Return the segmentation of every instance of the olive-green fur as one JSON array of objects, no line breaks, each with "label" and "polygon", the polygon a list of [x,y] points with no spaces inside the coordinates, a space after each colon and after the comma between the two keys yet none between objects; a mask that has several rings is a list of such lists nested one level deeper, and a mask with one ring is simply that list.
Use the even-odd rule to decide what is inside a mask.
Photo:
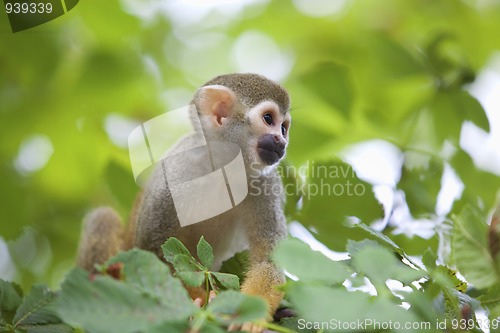
[{"label": "olive-green fur", "polygon": [[287,113],[290,105],[290,99],[288,94],[285,89],[275,82],[270,80],[263,76],[251,73],[239,74],[232,74],[220,75],[205,83],[203,86],[216,85],[222,85],[232,90],[247,108],[251,108],[263,101],[273,101],[277,103],[282,113]]}]

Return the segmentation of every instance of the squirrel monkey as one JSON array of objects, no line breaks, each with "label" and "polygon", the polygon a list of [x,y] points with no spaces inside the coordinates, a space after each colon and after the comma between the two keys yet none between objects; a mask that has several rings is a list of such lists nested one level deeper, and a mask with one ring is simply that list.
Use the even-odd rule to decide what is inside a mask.
[{"label": "squirrel monkey", "polygon": [[[215,77],[197,90],[191,103],[200,120],[200,124],[195,133],[202,131],[208,146],[219,147],[214,143],[221,142],[235,143],[241,150],[247,178],[248,194],[243,201],[224,213],[197,223],[181,227],[164,172],[168,159],[159,162],[143,192],[139,194],[133,209],[128,227],[123,229],[119,216],[110,208],[98,208],[85,217],[77,264],[88,270],[94,269],[94,264],[104,262],[118,251],[135,247],[151,251],[163,259],[161,246],[169,237],[176,236],[195,255],[197,241],[202,235],[212,245],[215,257],[213,269],[217,270],[223,261],[232,257],[235,253],[248,249],[250,260],[246,278],[241,288],[243,293],[260,296],[266,300],[271,314],[276,310],[283,296],[274,287],[285,282],[284,275],[270,260],[270,255],[276,244],[287,235],[286,221],[283,211],[284,196],[282,182],[275,167],[285,154],[291,120],[289,110],[290,99],[288,93],[278,84],[262,76],[254,74],[229,74]],[[203,168],[201,155],[194,154],[189,156],[189,161],[175,167],[176,172],[187,173],[186,169]],[[189,136],[181,139],[166,156],[173,156],[193,139]],[[198,209],[196,203],[192,203],[192,210]]]}]

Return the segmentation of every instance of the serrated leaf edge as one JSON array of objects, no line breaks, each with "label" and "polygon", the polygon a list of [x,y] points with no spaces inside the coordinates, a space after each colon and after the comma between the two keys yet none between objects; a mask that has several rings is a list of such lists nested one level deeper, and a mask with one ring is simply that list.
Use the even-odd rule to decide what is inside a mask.
[{"label": "serrated leaf edge", "polygon": [[35,304],[32,310],[27,312],[27,313],[14,323],[13,324],[14,328],[15,328],[19,327],[19,323],[20,323],[31,315],[39,310],[52,302],[55,296],[55,295],[52,294],[53,297],[48,298],[40,300],[39,302]]}]

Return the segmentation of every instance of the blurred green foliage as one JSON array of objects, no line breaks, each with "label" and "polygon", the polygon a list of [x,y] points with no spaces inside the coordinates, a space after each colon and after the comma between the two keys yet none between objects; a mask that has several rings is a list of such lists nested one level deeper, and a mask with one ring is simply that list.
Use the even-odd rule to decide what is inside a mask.
[{"label": "blurred green foliage", "polygon": [[[82,0],[74,9],[54,21],[19,33],[11,33],[6,14],[0,12],[0,235],[7,246],[16,272],[2,272],[3,276],[16,280],[26,289],[35,282],[43,281],[56,288],[64,275],[73,265],[82,217],[91,207],[111,204],[126,219],[137,189],[132,176],[122,127],[114,128],[122,120],[126,128],[188,103],[196,87],[219,73],[256,70],[273,72],[290,92],[293,102],[293,123],[286,164],[297,168],[315,160],[317,165],[336,166],[344,170],[351,167],[339,158],[349,145],[373,139],[384,139],[398,149],[402,157],[401,176],[391,190],[403,190],[410,210],[415,218],[438,218],[435,209],[444,169],[449,164],[464,184],[464,193],[442,219],[452,226],[451,217],[460,213],[465,206],[473,209],[476,223],[482,223],[495,204],[500,178],[477,168],[469,155],[459,147],[462,123],[468,120],[488,133],[490,125],[482,107],[465,89],[500,46],[500,3],[496,1],[464,0],[349,0],[339,13],[315,17],[302,12],[289,0],[256,1],[235,12],[227,2],[197,18],[193,13],[182,11],[178,1]],[[288,218],[302,223],[332,249],[344,251],[349,239],[380,238],[383,234],[372,235],[345,225],[346,215],[368,224],[383,217],[386,223],[396,206],[384,211],[371,191],[372,186],[353,171],[347,179],[368,189],[362,197],[308,195],[312,184],[333,181],[326,176],[311,178],[309,168],[304,177],[287,175],[286,181],[296,187],[286,205]],[[389,223],[382,228],[385,235],[396,241],[406,253],[422,256],[427,246],[438,252],[439,233],[428,239],[391,233],[399,226]],[[273,66],[258,57],[272,49],[250,44],[256,67],[241,55],[243,41],[271,41],[279,55]],[[368,276],[381,276],[369,263],[369,253],[358,253],[357,268]],[[302,291],[312,295],[325,293],[322,286],[300,285],[292,288],[291,297],[303,298]],[[395,305],[382,297],[380,307],[395,310]],[[466,272],[476,268],[453,258]],[[346,292],[329,288],[326,292],[333,297]],[[468,244],[465,236],[457,234],[455,242]],[[412,167],[415,155],[427,162]],[[443,154],[445,145],[452,145],[454,154]],[[482,287],[489,287],[498,277],[493,275]],[[424,309],[427,305],[420,300],[413,305]],[[383,253],[386,262],[393,260]]]}]

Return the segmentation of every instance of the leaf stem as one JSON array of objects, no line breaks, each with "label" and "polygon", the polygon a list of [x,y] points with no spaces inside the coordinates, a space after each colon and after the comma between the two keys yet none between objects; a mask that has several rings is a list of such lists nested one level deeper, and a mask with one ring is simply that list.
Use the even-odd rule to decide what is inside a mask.
[{"label": "leaf stem", "polygon": [[289,329],[279,325],[272,323],[263,321],[256,322],[256,324],[277,332],[288,333],[295,333],[295,331]]},{"label": "leaf stem", "polygon": [[209,276],[210,272],[206,270],[205,271],[205,281],[206,297],[205,301],[204,308],[208,305],[209,301],[210,293],[209,280]]},{"label": "leaf stem", "polygon": [[207,312],[203,311],[199,311],[197,315],[198,316],[195,316],[193,325],[191,330],[194,332],[199,332],[201,328],[205,322],[207,320],[208,316]]}]

